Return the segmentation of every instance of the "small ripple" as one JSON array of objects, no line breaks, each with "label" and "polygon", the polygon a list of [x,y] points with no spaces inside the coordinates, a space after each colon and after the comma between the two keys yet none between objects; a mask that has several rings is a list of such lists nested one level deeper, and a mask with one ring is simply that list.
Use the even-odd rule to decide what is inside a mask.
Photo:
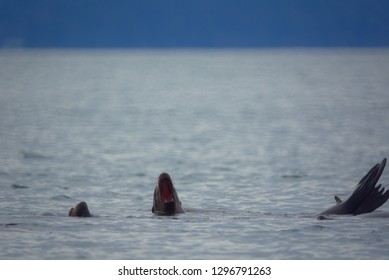
[{"label": "small ripple", "polygon": [[295,233],[300,232],[300,229],[294,228],[290,228],[292,229],[281,229],[280,232],[287,233]]},{"label": "small ripple", "polygon": [[53,217],[58,215],[53,212],[49,211],[45,211],[41,213],[40,212],[40,216],[47,217]]},{"label": "small ripple", "polygon": [[134,175],[137,177],[146,177],[146,173],[142,172],[139,172]]},{"label": "small ripple", "polygon": [[5,228],[10,227],[14,227],[19,225],[19,223],[7,223],[5,224],[0,224],[1,227],[7,227]]},{"label": "small ripple", "polygon": [[286,175],[282,175],[281,178],[286,179],[300,179],[306,177],[306,175],[300,174],[284,174]]},{"label": "small ripple", "polygon": [[48,159],[50,157],[37,153],[33,152],[29,152],[23,151],[21,153],[23,158],[25,159],[32,160]]},{"label": "small ripple", "polygon": [[54,200],[66,200],[71,198],[70,196],[64,195],[54,195],[56,196],[52,196],[51,199]]},{"label": "small ripple", "polygon": [[24,185],[14,184],[13,185],[12,183],[11,188],[16,189],[28,189],[29,187]]},{"label": "small ripple", "polygon": [[311,228],[315,230],[322,230],[326,229],[326,227],[322,225],[312,225]]}]

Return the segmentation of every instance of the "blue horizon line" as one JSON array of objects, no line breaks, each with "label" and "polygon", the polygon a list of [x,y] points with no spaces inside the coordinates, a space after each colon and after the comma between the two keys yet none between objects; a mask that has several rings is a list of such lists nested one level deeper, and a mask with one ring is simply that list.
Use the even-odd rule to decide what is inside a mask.
[{"label": "blue horizon line", "polygon": [[56,44],[27,45],[22,44],[10,45],[6,44],[0,45],[0,49],[262,49],[273,48],[271,49],[294,48],[389,48],[389,42],[387,43],[346,44],[305,44],[241,44],[243,45],[235,44],[223,44],[218,45],[198,44],[175,44],[144,44],[146,45],[138,44],[125,45],[109,44],[105,45],[79,44],[66,44],[62,45]]}]

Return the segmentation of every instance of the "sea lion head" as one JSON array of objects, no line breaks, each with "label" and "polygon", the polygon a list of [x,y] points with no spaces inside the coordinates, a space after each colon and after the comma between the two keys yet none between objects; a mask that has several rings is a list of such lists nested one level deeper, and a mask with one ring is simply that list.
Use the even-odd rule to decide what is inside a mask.
[{"label": "sea lion head", "polygon": [[80,217],[90,217],[92,216],[91,213],[90,213],[87,205],[86,202],[83,201],[79,203],[74,207],[69,210],[69,216]]},{"label": "sea lion head", "polygon": [[158,178],[156,187],[155,187],[153,203],[152,212],[158,214],[163,214],[168,215],[186,212],[181,206],[181,203],[179,199],[171,178],[169,174],[163,172]]}]

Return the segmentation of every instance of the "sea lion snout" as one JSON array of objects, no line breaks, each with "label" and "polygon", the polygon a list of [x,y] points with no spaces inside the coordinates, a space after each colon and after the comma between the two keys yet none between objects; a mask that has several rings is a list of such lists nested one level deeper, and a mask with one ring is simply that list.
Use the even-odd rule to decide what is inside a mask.
[{"label": "sea lion snout", "polygon": [[163,179],[159,184],[161,199],[163,203],[172,202],[174,202],[174,197],[173,188],[171,180],[165,179]]},{"label": "sea lion snout", "polygon": [[86,202],[85,201],[81,201],[83,202],[79,202],[75,207],[72,207],[69,211],[69,216],[78,217],[90,217],[92,216],[89,210]]},{"label": "sea lion snout", "polygon": [[157,182],[154,193],[153,205],[152,210],[153,213],[162,214],[173,214],[182,213],[186,211],[182,208],[176,191],[171,178],[169,174],[164,172],[159,175]]}]

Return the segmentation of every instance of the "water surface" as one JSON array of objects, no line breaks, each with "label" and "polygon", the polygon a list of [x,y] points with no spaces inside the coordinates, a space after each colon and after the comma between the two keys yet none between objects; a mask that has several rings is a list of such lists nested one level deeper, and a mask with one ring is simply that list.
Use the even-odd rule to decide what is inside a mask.
[{"label": "water surface", "polygon": [[[389,49],[269,50],[157,50],[140,51],[82,50],[0,50],[0,259],[388,259],[389,218],[345,217],[322,221],[312,218],[314,214],[335,203],[333,194],[346,198],[363,175],[376,163],[389,156]],[[161,172],[168,172],[172,177],[184,207],[198,209],[181,215],[164,217],[151,214],[152,198],[156,179]],[[84,199],[97,218],[67,218],[68,209]],[[389,185],[389,171],[385,170],[380,181]],[[387,204],[380,208],[381,213],[389,212]]]}]

